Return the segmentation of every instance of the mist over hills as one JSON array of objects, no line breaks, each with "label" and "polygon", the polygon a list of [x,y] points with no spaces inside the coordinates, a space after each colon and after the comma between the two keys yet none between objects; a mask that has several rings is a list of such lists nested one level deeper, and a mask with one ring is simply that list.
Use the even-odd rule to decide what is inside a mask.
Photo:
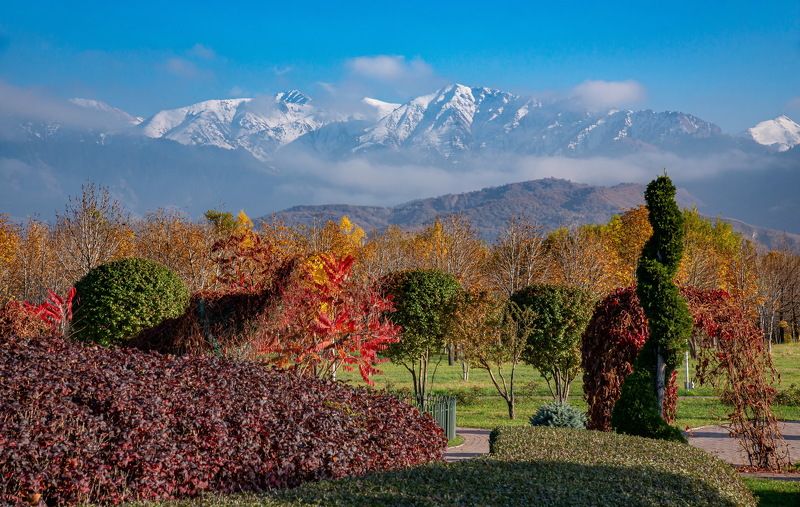
[{"label": "mist over hills", "polygon": [[[353,218],[372,228],[391,223],[419,223],[441,211],[465,212],[486,235],[509,210],[531,208],[547,227],[598,220],[641,201],[641,185],[665,169],[705,215],[729,217],[779,231],[800,232],[800,207],[797,196],[800,180],[800,127],[786,116],[764,121],[742,134],[728,135],[715,125],[688,113],[671,111],[591,110],[566,100],[544,100],[487,88],[453,84],[400,104],[365,98],[355,106],[322,108],[301,91],[291,90],[264,97],[207,100],[193,105],[160,111],[145,120],[93,99],[0,107],[0,209],[18,219],[37,214],[47,220],[86,180],[105,185],[136,214],[159,207],[177,207],[196,217],[210,207],[243,208],[256,217],[289,208],[283,216],[292,219],[325,211],[307,206],[346,202]],[[533,181],[553,176],[589,184],[573,190]],[[502,186],[510,181],[527,182]]]},{"label": "mist over hills", "polygon": [[[494,240],[512,217],[526,217],[547,231],[562,227],[605,223],[614,215],[644,203],[643,194],[646,186],[642,184],[619,184],[608,187],[580,184],[561,179],[549,178],[516,183],[459,194],[451,194],[432,198],[416,200],[390,207],[341,205],[297,206],[261,218],[266,220],[277,219],[289,224],[321,224],[329,220],[337,220],[345,214],[366,230],[381,231],[392,224],[413,230],[431,224],[435,219],[454,214],[464,215],[471,222],[480,236],[487,241]],[[782,247],[800,248],[800,235],[754,226],[740,221],[722,218],[743,235],[771,248]],[[696,207],[700,202],[685,189],[679,188],[677,198],[679,205],[685,208]]]}]

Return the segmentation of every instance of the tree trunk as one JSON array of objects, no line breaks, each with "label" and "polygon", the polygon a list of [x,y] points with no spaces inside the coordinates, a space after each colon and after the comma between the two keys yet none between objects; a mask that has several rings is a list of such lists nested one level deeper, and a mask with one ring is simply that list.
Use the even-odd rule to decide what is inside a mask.
[{"label": "tree trunk", "polygon": [[664,413],[664,405],[666,385],[666,364],[660,351],[660,348],[657,348],[657,360],[655,376],[656,390],[659,410],[663,419]]},{"label": "tree trunk", "polygon": [[455,348],[453,344],[449,344],[447,348],[448,350],[448,364],[449,366],[453,366],[455,362]]}]

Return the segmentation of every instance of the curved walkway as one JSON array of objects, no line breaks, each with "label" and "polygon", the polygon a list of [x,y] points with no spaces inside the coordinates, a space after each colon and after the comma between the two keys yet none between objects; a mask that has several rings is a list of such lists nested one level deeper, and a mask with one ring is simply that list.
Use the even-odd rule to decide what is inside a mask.
[{"label": "curved walkway", "polygon": [[464,437],[464,442],[459,446],[448,448],[445,452],[445,461],[450,462],[455,462],[473,458],[489,453],[489,436],[492,430],[469,428],[457,428],[456,433]]},{"label": "curved walkway", "polygon": [[[746,457],[740,448],[738,441],[730,436],[726,427],[717,426],[706,426],[690,429],[687,434],[690,445],[700,448],[733,465],[743,465],[747,464]],[[457,428],[457,434],[464,436],[464,443],[458,446],[450,448],[445,452],[445,461],[452,462],[474,458],[489,452],[489,437],[491,430],[471,428]],[[781,432],[789,449],[790,458],[793,463],[800,463],[800,421],[785,421],[779,423]],[[753,474],[771,478],[786,478],[792,480],[800,480],[800,475],[792,474],[777,476],[770,474]]]},{"label": "curved walkway", "polygon": [[[686,434],[691,445],[702,449],[733,465],[747,465],[747,456],[740,447],[738,440],[730,436],[727,427],[714,425],[690,429]],[[779,422],[780,430],[789,450],[790,460],[794,463],[800,462],[800,421]],[[774,478],[782,478],[800,481],[800,474],[762,474],[746,474]]]}]

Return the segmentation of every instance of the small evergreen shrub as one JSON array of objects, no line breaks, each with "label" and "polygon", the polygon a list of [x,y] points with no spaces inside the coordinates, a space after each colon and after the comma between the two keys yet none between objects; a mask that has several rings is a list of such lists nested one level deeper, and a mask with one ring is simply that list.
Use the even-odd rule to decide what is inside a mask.
[{"label": "small evergreen shrub", "polygon": [[154,261],[135,258],[126,258],[105,264],[91,270],[76,284],[78,299],[74,310],[73,333],[79,340],[95,342],[105,346],[123,343],[145,329],[152,328],[166,319],[180,316],[187,307],[189,300],[188,289],[180,278],[168,268]]},{"label": "small evergreen shrub", "polygon": [[586,429],[586,415],[578,409],[566,403],[552,402],[542,406],[530,420],[530,425],[535,426],[562,427],[568,428],[581,429]]},{"label": "small evergreen shrub", "polygon": [[788,389],[780,391],[775,395],[774,403],[779,405],[794,406],[800,406],[800,387],[794,384],[791,384]]},{"label": "small evergreen shrub", "polygon": [[476,404],[482,394],[481,388],[477,386],[470,387],[472,388],[457,389],[444,393],[445,395],[455,397],[458,406],[470,406]]}]

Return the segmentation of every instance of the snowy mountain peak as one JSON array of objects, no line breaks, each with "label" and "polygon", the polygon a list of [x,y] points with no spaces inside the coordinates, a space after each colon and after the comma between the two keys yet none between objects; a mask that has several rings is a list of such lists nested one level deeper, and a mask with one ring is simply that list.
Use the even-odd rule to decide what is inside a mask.
[{"label": "snowy mountain peak", "polygon": [[756,143],[773,148],[781,152],[786,151],[800,144],[800,125],[785,115],[780,115],[774,119],[763,121],[748,130],[747,133]]},{"label": "snowy mountain peak", "polygon": [[278,148],[319,127],[324,123],[315,118],[309,98],[296,90],[278,93],[273,97],[222,99],[209,100],[180,108],[161,111],[140,124],[143,134],[149,137],[169,139],[187,145],[209,145],[229,150],[242,148],[261,160],[266,160]]},{"label": "snowy mountain peak", "polygon": [[280,92],[275,95],[275,100],[280,102],[296,104],[303,105],[308,104],[311,100],[310,98],[298,90],[294,89],[284,92]]}]

